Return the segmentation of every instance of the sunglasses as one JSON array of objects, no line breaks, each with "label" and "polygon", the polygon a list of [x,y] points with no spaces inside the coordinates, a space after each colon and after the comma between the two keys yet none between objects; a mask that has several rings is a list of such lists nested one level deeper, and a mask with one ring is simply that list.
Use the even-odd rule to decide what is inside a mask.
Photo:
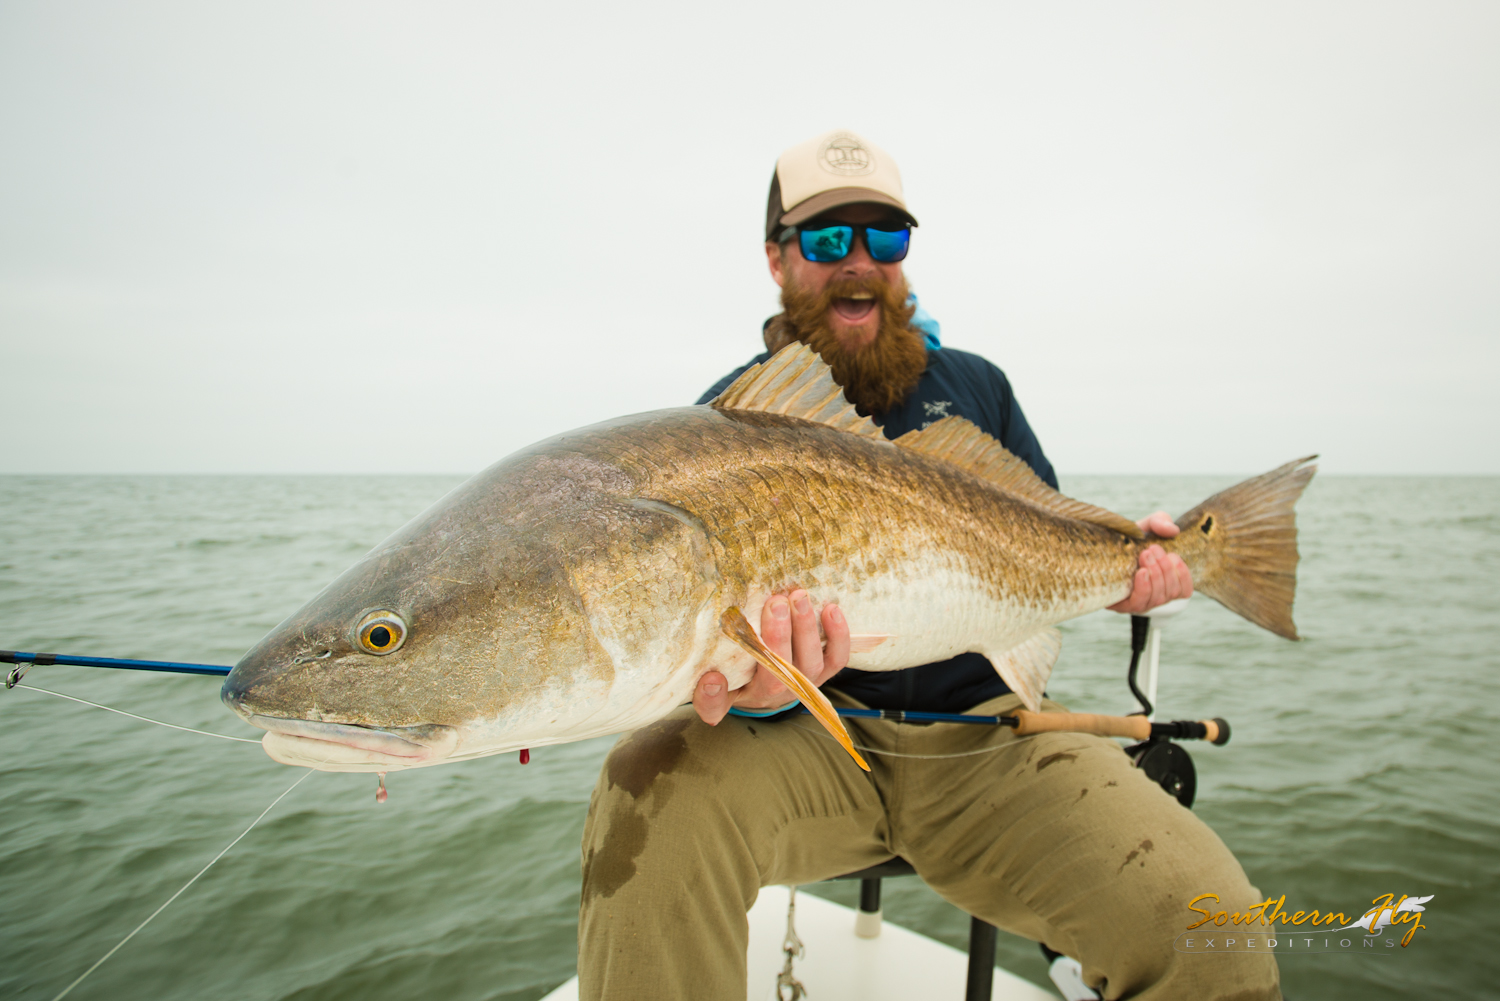
[{"label": "sunglasses", "polygon": [[861,234],[872,259],[883,264],[903,261],[908,254],[911,231],[909,227],[888,231],[865,226],[833,225],[812,229],[798,227],[801,251],[806,261],[823,263],[836,262],[846,257],[853,249],[856,232]]}]

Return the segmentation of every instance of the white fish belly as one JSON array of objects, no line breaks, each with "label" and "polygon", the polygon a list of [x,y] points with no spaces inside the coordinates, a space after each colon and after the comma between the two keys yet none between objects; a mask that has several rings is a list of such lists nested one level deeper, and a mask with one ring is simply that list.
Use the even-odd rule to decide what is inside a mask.
[{"label": "white fish belly", "polygon": [[856,590],[841,592],[835,574],[828,574],[829,579],[806,587],[818,602],[838,603],[853,633],[888,636],[870,650],[851,654],[848,666],[865,671],[890,671],[941,661],[970,651],[994,658],[1048,627],[1100,608],[1119,599],[1110,588],[1082,594],[1059,601],[1032,603],[1016,597],[996,597],[990,585],[952,564],[900,566],[889,573],[866,578]]},{"label": "white fish belly", "polygon": [[[850,655],[848,666],[867,671],[889,671],[942,661],[966,652],[978,652],[994,660],[1048,627],[1103,607],[1119,599],[1130,586],[1101,587],[1057,601],[1038,603],[994,595],[992,586],[947,560],[936,559],[898,565],[885,574],[863,575],[855,583],[846,567],[821,566],[800,574],[797,585],[809,591],[816,607],[837,603],[854,634],[885,636],[874,648]],[[698,679],[710,669],[724,673],[731,690],[748,683],[756,668],[755,661],[721,633],[717,609],[700,609],[693,625],[689,656],[680,660],[663,657],[648,644],[630,654],[624,644],[615,650],[615,675],[607,693],[592,692],[592,711],[578,713],[581,691],[563,686],[539,704],[528,706],[523,719],[473,721],[456,759],[582,739],[644,727],[691,700]],[[759,632],[761,611],[771,592],[749,594],[740,607]]]}]

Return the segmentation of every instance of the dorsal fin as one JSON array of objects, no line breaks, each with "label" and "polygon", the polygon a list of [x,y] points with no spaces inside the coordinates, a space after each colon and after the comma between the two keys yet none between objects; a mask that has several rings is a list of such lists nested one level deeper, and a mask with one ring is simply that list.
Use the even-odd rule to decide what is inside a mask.
[{"label": "dorsal fin", "polygon": [[[885,442],[883,431],[867,418],[859,415],[832,376],[831,369],[805,344],[798,342],[783,348],[771,358],[748,369],[709,404],[717,409],[761,411],[798,417]],[[1098,524],[1136,539],[1145,535],[1135,523],[1110,511],[1065,497],[1043,482],[1026,463],[965,418],[951,415],[897,439],[896,444],[951,463],[1044,510],[1062,516]]]},{"label": "dorsal fin", "polygon": [[709,404],[717,409],[761,411],[798,417],[885,442],[884,434],[873,422],[857,413],[854,405],[848,402],[826,363],[806,345],[799,342],[783,348],[771,358],[747,370]]},{"label": "dorsal fin", "polygon": [[1052,489],[1022,460],[1011,453],[998,441],[964,418],[956,415],[942,418],[923,429],[909,432],[896,439],[896,444],[951,463],[1034,505],[1054,514],[1100,525],[1137,539],[1144,538],[1144,533],[1134,522],[1108,510],[1069,498]]}]

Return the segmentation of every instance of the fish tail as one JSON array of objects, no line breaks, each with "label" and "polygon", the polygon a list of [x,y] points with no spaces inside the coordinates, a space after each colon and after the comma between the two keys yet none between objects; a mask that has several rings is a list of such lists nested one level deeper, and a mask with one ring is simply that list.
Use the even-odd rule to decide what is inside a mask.
[{"label": "fish tail", "polygon": [[1216,494],[1177,519],[1181,533],[1175,538],[1150,540],[1183,557],[1193,575],[1194,587],[1253,623],[1290,640],[1300,639],[1292,615],[1296,584],[1296,572],[1299,556],[1294,506],[1318,468],[1309,464],[1316,455],[1296,460]]}]

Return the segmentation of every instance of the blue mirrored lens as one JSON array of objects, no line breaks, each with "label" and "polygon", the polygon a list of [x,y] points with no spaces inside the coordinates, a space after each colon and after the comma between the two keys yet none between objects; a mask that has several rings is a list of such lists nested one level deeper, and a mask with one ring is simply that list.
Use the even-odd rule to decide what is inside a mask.
[{"label": "blue mirrored lens", "polygon": [[831,226],[818,229],[800,231],[800,246],[805,259],[812,262],[836,262],[847,256],[852,246],[854,228],[847,226]]},{"label": "blue mirrored lens", "polygon": [[909,247],[910,230],[884,231],[871,228],[864,231],[870,255],[876,261],[885,263],[902,261],[907,255]]}]

